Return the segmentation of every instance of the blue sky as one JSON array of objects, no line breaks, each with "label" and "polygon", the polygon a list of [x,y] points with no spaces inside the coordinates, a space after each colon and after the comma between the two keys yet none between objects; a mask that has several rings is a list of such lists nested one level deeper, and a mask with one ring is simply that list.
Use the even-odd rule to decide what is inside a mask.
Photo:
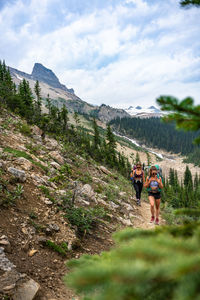
[{"label": "blue sky", "polygon": [[196,103],[200,103],[200,40],[199,36],[200,28],[200,9],[196,8],[188,9],[180,9],[178,0],[29,0],[0,0],[0,59],[5,59],[7,64],[26,72],[31,73],[34,62],[39,62],[54,71],[62,83],[75,89],[76,94],[84,100],[94,104],[104,103],[117,107],[127,107],[131,105],[149,106],[155,103],[155,99],[161,95],[172,95],[181,99],[189,95],[195,98]]}]

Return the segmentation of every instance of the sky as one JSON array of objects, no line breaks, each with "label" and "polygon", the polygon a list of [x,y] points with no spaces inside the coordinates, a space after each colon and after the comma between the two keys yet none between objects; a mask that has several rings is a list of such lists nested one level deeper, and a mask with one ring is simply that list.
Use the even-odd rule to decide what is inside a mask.
[{"label": "sky", "polygon": [[125,108],[138,105],[146,107],[155,104],[155,100],[161,95],[172,95],[180,99],[190,96],[194,98],[196,103],[200,104],[200,9],[194,7],[190,9],[182,9],[179,5],[179,0],[0,0],[0,60],[5,59],[7,65],[31,74],[35,62],[41,63],[48,68],[52,69],[62,83],[69,88],[73,88],[80,98],[90,103],[99,105],[103,103],[115,107]]}]

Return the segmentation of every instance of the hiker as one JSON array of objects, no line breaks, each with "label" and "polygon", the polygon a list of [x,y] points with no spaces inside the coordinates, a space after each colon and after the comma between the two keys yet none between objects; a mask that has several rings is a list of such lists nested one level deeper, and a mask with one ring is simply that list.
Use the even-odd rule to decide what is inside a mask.
[{"label": "hiker", "polygon": [[137,205],[141,206],[141,194],[143,186],[144,180],[144,171],[142,170],[142,166],[140,162],[138,162],[135,167],[135,170],[133,167],[131,174],[130,173],[130,178],[133,184],[134,188],[136,192],[136,195]]},{"label": "hiker", "polygon": [[[158,170],[155,165],[150,168],[150,174],[151,175],[147,176],[146,182],[144,185],[147,189],[148,190],[149,200],[151,207],[150,206],[151,212],[151,218],[150,222],[152,223],[155,221],[155,225],[159,225],[159,215],[160,211],[161,193],[161,189],[163,188],[162,177],[158,175]],[[156,209],[154,214],[154,204]],[[155,215],[156,215],[156,219],[155,219]]]}]

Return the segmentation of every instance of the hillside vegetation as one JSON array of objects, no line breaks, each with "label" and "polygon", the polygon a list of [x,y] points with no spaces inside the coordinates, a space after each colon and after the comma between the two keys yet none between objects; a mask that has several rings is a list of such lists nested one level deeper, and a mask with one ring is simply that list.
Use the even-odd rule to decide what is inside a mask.
[{"label": "hillside vegetation", "polygon": [[200,131],[196,132],[190,131],[191,132],[186,132],[182,130],[177,131],[175,127],[175,123],[164,123],[161,118],[150,118],[146,119],[134,118],[117,118],[110,121],[111,126],[118,132],[131,138],[137,139],[141,143],[147,145],[147,146],[165,150],[169,152],[178,153],[188,156],[187,162],[192,162],[200,166],[200,147],[193,144],[193,140],[198,137]]}]

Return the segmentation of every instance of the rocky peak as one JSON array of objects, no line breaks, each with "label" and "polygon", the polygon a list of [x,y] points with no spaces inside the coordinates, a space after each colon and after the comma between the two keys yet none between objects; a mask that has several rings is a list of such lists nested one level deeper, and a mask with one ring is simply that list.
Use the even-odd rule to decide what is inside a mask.
[{"label": "rocky peak", "polygon": [[31,74],[34,80],[42,81],[42,82],[46,83],[51,86],[55,88],[59,88],[68,92],[73,93],[74,93],[74,90],[72,89],[67,89],[67,87],[59,82],[59,80],[52,70],[51,70],[47,68],[41,64],[39,63],[35,63]]}]

